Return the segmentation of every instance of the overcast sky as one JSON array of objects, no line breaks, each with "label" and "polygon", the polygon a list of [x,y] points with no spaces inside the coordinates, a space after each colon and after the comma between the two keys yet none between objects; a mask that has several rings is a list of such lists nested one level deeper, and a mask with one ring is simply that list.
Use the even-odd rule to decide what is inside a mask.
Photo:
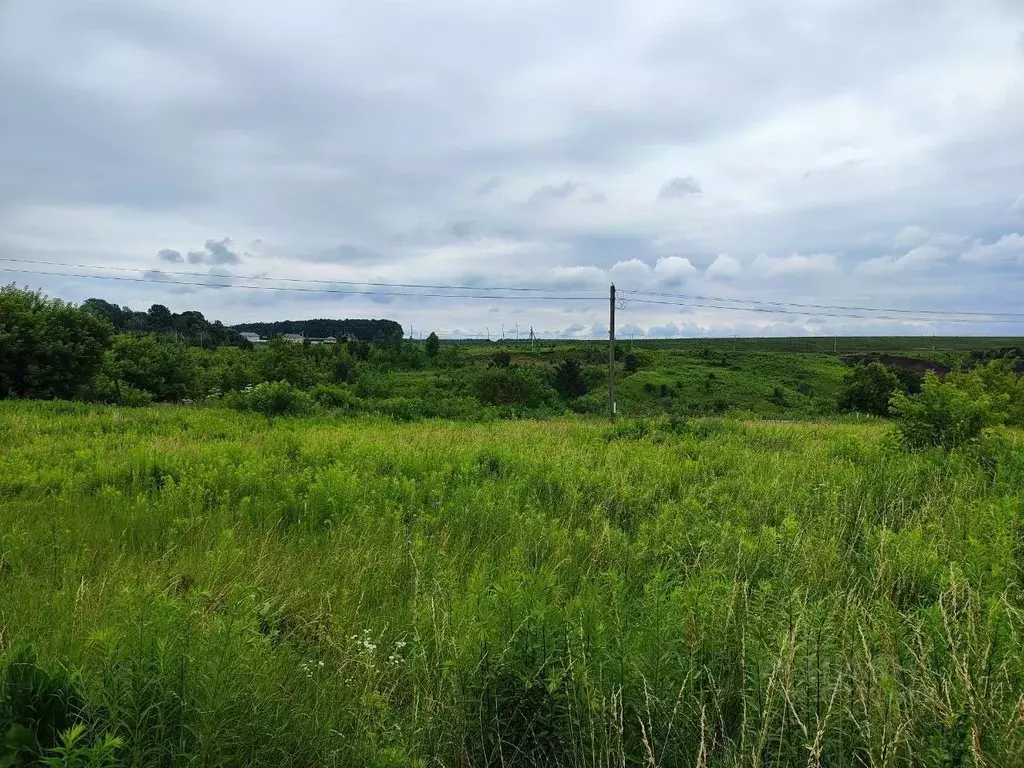
[{"label": "overcast sky", "polygon": [[[1016,0],[488,0],[234,2],[230,0],[0,0],[0,257],[30,260],[0,267],[96,274],[95,270],[40,265],[43,261],[145,270],[153,284],[0,272],[0,281],[27,284],[76,302],[93,295],[143,309],[156,302],[231,322],[312,317],[393,317],[409,329],[473,335],[532,326],[545,335],[603,335],[607,326],[607,288],[790,302],[942,310],[1024,312],[1024,4]],[[625,335],[901,333],[1024,333],[1024,320],[957,325],[743,312],[692,306],[627,303],[619,312],[618,331]],[[209,280],[170,272],[285,278],[561,288],[551,296],[595,296],[593,301],[461,300],[216,289],[167,282]]]}]

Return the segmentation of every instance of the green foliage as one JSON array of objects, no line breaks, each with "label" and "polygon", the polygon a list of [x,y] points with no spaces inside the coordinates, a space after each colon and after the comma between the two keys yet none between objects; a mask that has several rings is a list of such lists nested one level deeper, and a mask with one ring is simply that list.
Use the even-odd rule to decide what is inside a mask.
[{"label": "green foliage", "polygon": [[[246,410],[271,416],[300,415],[311,411],[313,403],[309,395],[285,381],[264,382],[248,390],[235,394],[227,400],[227,404],[239,410]],[[322,389],[317,392],[323,398],[328,397]]]},{"label": "green foliage", "polygon": [[628,352],[624,357],[623,362],[624,371],[628,374],[636,373],[639,368],[639,361],[637,355],[632,352]]},{"label": "green foliage", "polygon": [[529,408],[537,408],[549,403],[554,392],[538,375],[527,369],[515,367],[486,369],[476,374],[472,384],[475,395],[483,404],[502,406],[508,405]]},{"label": "green foliage", "polygon": [[113,382],[118,398],[107,402],[123,402],[127,392],[134,391],[148,392],[154,399],[161,401],[177,401],[196,395],[198,371],[186,345],[166,337],[119,334],[115,338],[111,349],[104,360],[103,375]]},{"label": "green foliage", "polygon": [[431,358],[436,358],[440,348],[440,340],[436,333],[432,331],[428,336],[424,345],[427,356]]},{"label": "green foliage", "polygon": [[[2,710],[12,745],[31,744],[40,718],[44,702],[73,700],[22,763],[60,765],[206,766],[653,765],[757,766],[954,765],[1016,766],[1024,746],[1019,720],[1020,681],[1024,678],[1020,497],[1024,471],[1019,430],[986,431],[968,450],[916,453],[890,449],[886,425],[862,421],[772,423],[677,416],[621,420],[617,429],[579,418],[470,423],[415,419],[439,401],[430,376],[418,377],[419,389],[397,376],[388,417],[326,415],[274,420],[217,407],[120,409],[59,402],[0,402],[4,458],[0,465],[0,670],[10,667],[11,649],[33,643],[40,649],[27,690],[61,692],[55,697],[33,694]],[[717,381],[727,387],[734,370],[722,368]]]},{"label": "green foliage", "polygon": [[326,385],[318,385],[309,392],[311,400],[316,404],[322,407],[327,408],[351,410],[357,408],[358,400],[349,388],[340,386]]},{"label": "green foliage", "polygon": [[101,367],[104,352],[110,343],[111,329],[109,322],[91,312],[62,301],[45,297],[41,293],[10,286],[0,286],[0,399],[9,396],[35,398],[71,398]]},{"label": "green foliage", "polygon": [[855,366],[849,373],[839,400],[839,410],[850,412],[854,411],[881,417],[889,415],[890,400],[899,387],[899,381],[894,373],[881,363],[874,362],[866,366],[862,365]]},{"label": "green foliage", "polygon": [[0,766],[13,766],[28,765],[40,758],[47,750],[60,745],[60,734],[75,725],[82,715],[85,704],[77,689],[63,676],[52,674],[38,665],[34,652],[27,648],[13,657],[0,677]]},{"label": "green foliage", "polygon": [[564,359],[555,369],[554,386],[556,390],[563,398],[574,399],[586,395],[588,390],[582,374],[582,367],[579,361],[573,358]]},{"label": "green foliage", "polygon": [[964,386],[969,381],[958,380],[952,374],[945,383],[933,373],[928,373],[923,380],[921,392],[910,397],[898,391],[892,398],[892,412],[896,416],[899,433],[907,446],[913,448],[938,447],[952,449],[978,439],[985,428],[1001,423],[1005,418],[1006,395],[991,396],[979,389]]}]

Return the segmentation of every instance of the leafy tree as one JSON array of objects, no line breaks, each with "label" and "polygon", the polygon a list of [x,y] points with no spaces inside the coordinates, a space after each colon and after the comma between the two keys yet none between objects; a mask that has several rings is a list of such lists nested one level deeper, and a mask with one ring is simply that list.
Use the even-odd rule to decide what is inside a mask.
[{"label": "leafy tree", "polygon": [[639,365],[637,356],[632,352],[628,352],[624,358],[624,368],[625,372],[631,374],[637,372]]},{"label": "leafy tree", "polygon": [[440,346],[440,341],[436,333],[432,331],[428,336],[425,343],[425,350],[428,357],[435,358],[439,352]]},{"label": "leafy tree", "polygon": [[109,321],[92,311],[60,300],[47,298],[40,293],[11,286],[0,287],[0,397],[8,396],[50,398],[71,398],[98,371],[103,361],[104,352],[110,343],[112,329]]},{"label": "leafy tree", "polygon": [[151,329],[158,332],[171,330],[173,316],[170,310],[166,306],[158,304],[153,304],[147,312]]},{"label": "leafy tree", "polygon": [[495,368],[509,368],[512,364],[510,352],[505,351],[497,351],[492,357],[491,362],[491,366]]},{"label": "leafy tree", "polygon": [[866,366],[856,366],[847,377],[844,388],[839,398],[839,409],[845,411],[854,411],[879,416],[887,416],[889,412],[889,404],[894,392],[898,390],[898,381],[896,375],[882,364],[876,362]]},{"label": "leafy tree", "polygon": [[924,378],[920,394],[910,396],[898,391],[892,398],[892,411],[898,421],[898,431],[909,448],[941,447],[947,449],[955,448],[978,438],[986,427],[995,425],[1005,418],[1006,395],[991,396],[983,392],[962,387],[956,380],[943,382],[931,371]]},{"label": "leafy tree", "polygon": [[582,375],[582,366],[578,360],[569,358],[563,361],[556,367],[554,386],[561,396],[567,399],[574,399],[587,394],[587,386]]}]

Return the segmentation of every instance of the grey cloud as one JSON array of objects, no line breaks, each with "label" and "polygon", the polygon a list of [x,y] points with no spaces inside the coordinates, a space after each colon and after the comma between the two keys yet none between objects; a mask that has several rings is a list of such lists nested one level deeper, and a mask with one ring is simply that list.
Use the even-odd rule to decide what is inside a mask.
[{"label": "grey cloud", "polygon": [[702,190],[698,180],[691,176],[677,177],[670,180],[663,185],[659,193],[659,198],[663,200],[681,198],[700,194]]},{"label": "grey cloud", "polygon": [[1013,204],[1010,209],[1011,212],[1017,214],[1020,218],[1024,219],[1024,194],[1022,194]]},{"label": "grey cloud", "polygon": [[182,263],[184,260],[180,252],[173,249],[161,249],[157,254],[159,259],[163,261],[175,263]]},{"label": "grey cloud", "polygon": [[476,188],[476,196],[487,196],[501,189],[504,183],[503,177],[498,176],[493,176]]},{"label": "grey cloud", "polygon": [[604,193],[596,192],[583,198],[583,202],[594,204],[607,204],[610,202]]},{"label": "grey cloud", "polygon": [[554,201],[559,201],[568,199],[573,196],[578,189],[580,185],[570,180],[557,184],[547,184],[540,187],[531,195],[530,202],[535,204]]},{"label": "grey cloud", "polygon": [[190,264],[201,264],[206,263],[208,254],[206,252],[190,251],[187,255],[187,259]]},{"label": "grey cloud", "polygon": [[235,264],[240,263],[241,258],[237,252],[231,250],[228,246],[232,245],[232,240],[226,237],[219,241],[211,240],[207,240],[205,244],[206,250],[210,254],[212,263],[217,264]]},{"label": "grey cloud", "polygon": [[455,237],[461,239],[472,237],[476,231],[476,223],[473,221],[451,221],[443,229],[444,233]]}]

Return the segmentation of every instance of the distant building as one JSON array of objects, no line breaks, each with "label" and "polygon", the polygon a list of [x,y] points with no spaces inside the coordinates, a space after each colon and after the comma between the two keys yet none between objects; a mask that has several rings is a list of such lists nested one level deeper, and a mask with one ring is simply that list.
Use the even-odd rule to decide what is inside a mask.
[{"label": "distant building", "polygon": [[338,340],[335,336],[330,336],[322,339],[322,343],[327,344],[336,344]]},{"label": "distant building", "polygon": [[254,344],[265,343],[266,340],[262,338],[259,334],[251,332],[240,332],[240,336],[247,341]]},{"label": "distant building", "polygon": [[294,333],[288,333],[280,335],[283,340],[295,343],[303,343],[305,339],[303,335]]}]

